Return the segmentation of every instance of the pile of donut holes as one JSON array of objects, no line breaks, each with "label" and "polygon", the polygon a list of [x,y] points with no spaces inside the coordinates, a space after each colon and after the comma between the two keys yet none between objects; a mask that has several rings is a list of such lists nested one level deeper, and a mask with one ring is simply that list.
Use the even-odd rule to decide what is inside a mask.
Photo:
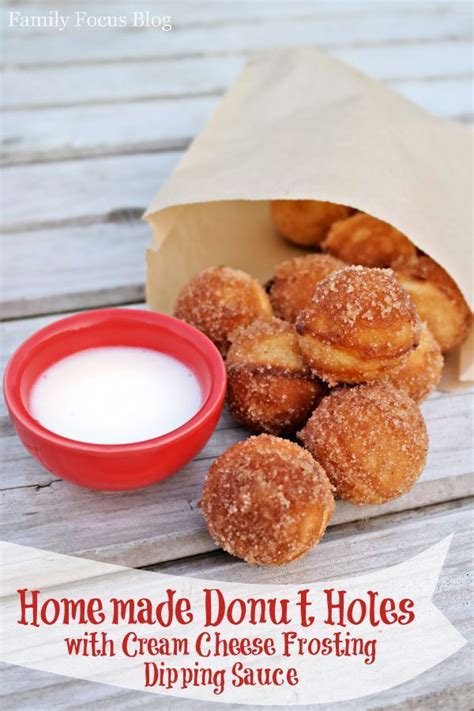
[{"label": "pile of donut holes", "polygon": [[321,539],[332,514],[335,496],[359,505],[380,504],[409,492],[424,468],[428,447],[427,429],[418,405],[439,384],[444,356],[466,339],[472,314],[458,286],[440,265],[416,248],[407,236],[379,219],[346,206],[311,200],[279,200],[269,204],[275,226],[284,239],[312,251],[279,263],[272,278],[264,287],[246,272],[224,266],[208,268],[196,276],[179,292],[174,315],[201,330],[213,341],[225,359],[228,376],[227,402],[230,413],[244,426],[258,434],[236,444],[215,460],[206,477],[201,505],[211,537],[225,550],[253,564],[281,565],[304,555]]}]

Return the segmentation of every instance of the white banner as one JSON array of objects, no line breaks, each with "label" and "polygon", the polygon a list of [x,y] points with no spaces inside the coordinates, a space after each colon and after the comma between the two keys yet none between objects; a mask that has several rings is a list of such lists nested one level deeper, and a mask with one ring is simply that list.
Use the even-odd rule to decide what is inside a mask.
[{"label": "white banner", "polygon": [[292,705],[342,701],[377,693],[407,681],[446,659],[465,644],[465,640],[431,601],[451,540],[449,536],[422,553],[398,565],[358,577],[298,585],[260,585],[221,582],[135,570],[6,543],[1,543],[2,569],[1,606],[1,658],[3,662],[135,690],[201,700],[259,705]]}]

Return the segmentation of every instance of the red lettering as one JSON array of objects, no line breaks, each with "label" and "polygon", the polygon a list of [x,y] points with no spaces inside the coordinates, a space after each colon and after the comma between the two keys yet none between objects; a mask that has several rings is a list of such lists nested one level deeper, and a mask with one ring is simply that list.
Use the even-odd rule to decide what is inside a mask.
[{"label": "red lettering", "polygon": [[400,603],[400,609],[403,614],[399,616],[399,624],[404,625],[409,624],[415,620],[415,614],[413,610],[414,606],[414,601],[410,599],[402,599]]},{"label": "red lettering", "polygon": [[47,625],[53,625],[57,623],[67,625],[73,622],[81,624],[101,624],[105,619],[102,601],[98,598],[91,598],[87,600],[80,598],[76,600],[67,598],[62,598],[58,600],[54,598],[49,598],[40,601],[40,591],[36,590],[21,589],[17,590],[19,596],[21,613],[18,624],[40,627],[40,623]]}]

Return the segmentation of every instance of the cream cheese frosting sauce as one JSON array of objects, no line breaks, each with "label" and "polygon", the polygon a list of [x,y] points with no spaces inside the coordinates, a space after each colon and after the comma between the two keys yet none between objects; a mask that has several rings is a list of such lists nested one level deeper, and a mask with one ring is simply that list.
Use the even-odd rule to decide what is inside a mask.
[{"label": "cream cheese frosting sauce", "polygon": [[77,441],[100,444],[122,444],[143,441],[171,432],[190,420],[202,406],[202,392],[194,373],[180,361],[164,353],[144,348],[111,346],[83,350],[64,358],[51,366],[40,375],[34,384],[30,395],[29,408],[32,415],[39,423],[52,432]]}]

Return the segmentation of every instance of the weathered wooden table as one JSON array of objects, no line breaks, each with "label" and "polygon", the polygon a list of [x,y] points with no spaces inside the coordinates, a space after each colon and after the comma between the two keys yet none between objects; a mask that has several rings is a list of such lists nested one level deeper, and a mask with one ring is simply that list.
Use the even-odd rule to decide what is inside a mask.
[{"label": "weathered wooden table", "polygon": [[[153,6],[144,2],[139,8],[172,15],[173,29],[167,33],[152,29],[85,29],[60,33],[55,29],[4,28],[4,126],[2,150],[4,186],[1,301],[2,309],[2,366],[20,341],[42,326],[71,311],[113,305],[140,305],[144,297],[144,250],[150,232],[139,216],[247,59],[255,50],[292,44],[315,44],[384,82],[436,114],[467,123],[472,120],[470,26],[472,7],[469,2],[254,2],[180,1]],[[472,400],[467,394],[435,394],[423,405],[431,440],[428,466],[413,492],[385,506],[358,508],[340,503],[324,542],[307,557],[282,569],[252,569],[217,550],[208,536],[197,504],[205,471],[214,457],[246,435],[225,413],[214,436],[201,454],[177,476],[148,489],[126,493],[99,493],[76,488],[42,469],[26,453],[13,431],[2,402],[0,411],[3,513],[1,526],[3,540],[125,565],[209,578],[261,582],[303,582],[354,574],[400,562],[454,532],[454,537],[434,600],[465,637],[469,638],[470,509]],[[131,692],[13,667],[2,667],[1,690],[4,708],[205,708],[206,704]],[[343,709],[468,709],[471,656],[467,646],[444,663],[398,688],[345,705]],[[126,14],[138,8],[130,3],[99,7],[83,3],[79,7],[91,14]],[[5,8],[35,15],[49,11],[49,3],[39,1],[21,4],[12,0]],[[67,15],[80,8],[67,0],[54,5]]]}]

